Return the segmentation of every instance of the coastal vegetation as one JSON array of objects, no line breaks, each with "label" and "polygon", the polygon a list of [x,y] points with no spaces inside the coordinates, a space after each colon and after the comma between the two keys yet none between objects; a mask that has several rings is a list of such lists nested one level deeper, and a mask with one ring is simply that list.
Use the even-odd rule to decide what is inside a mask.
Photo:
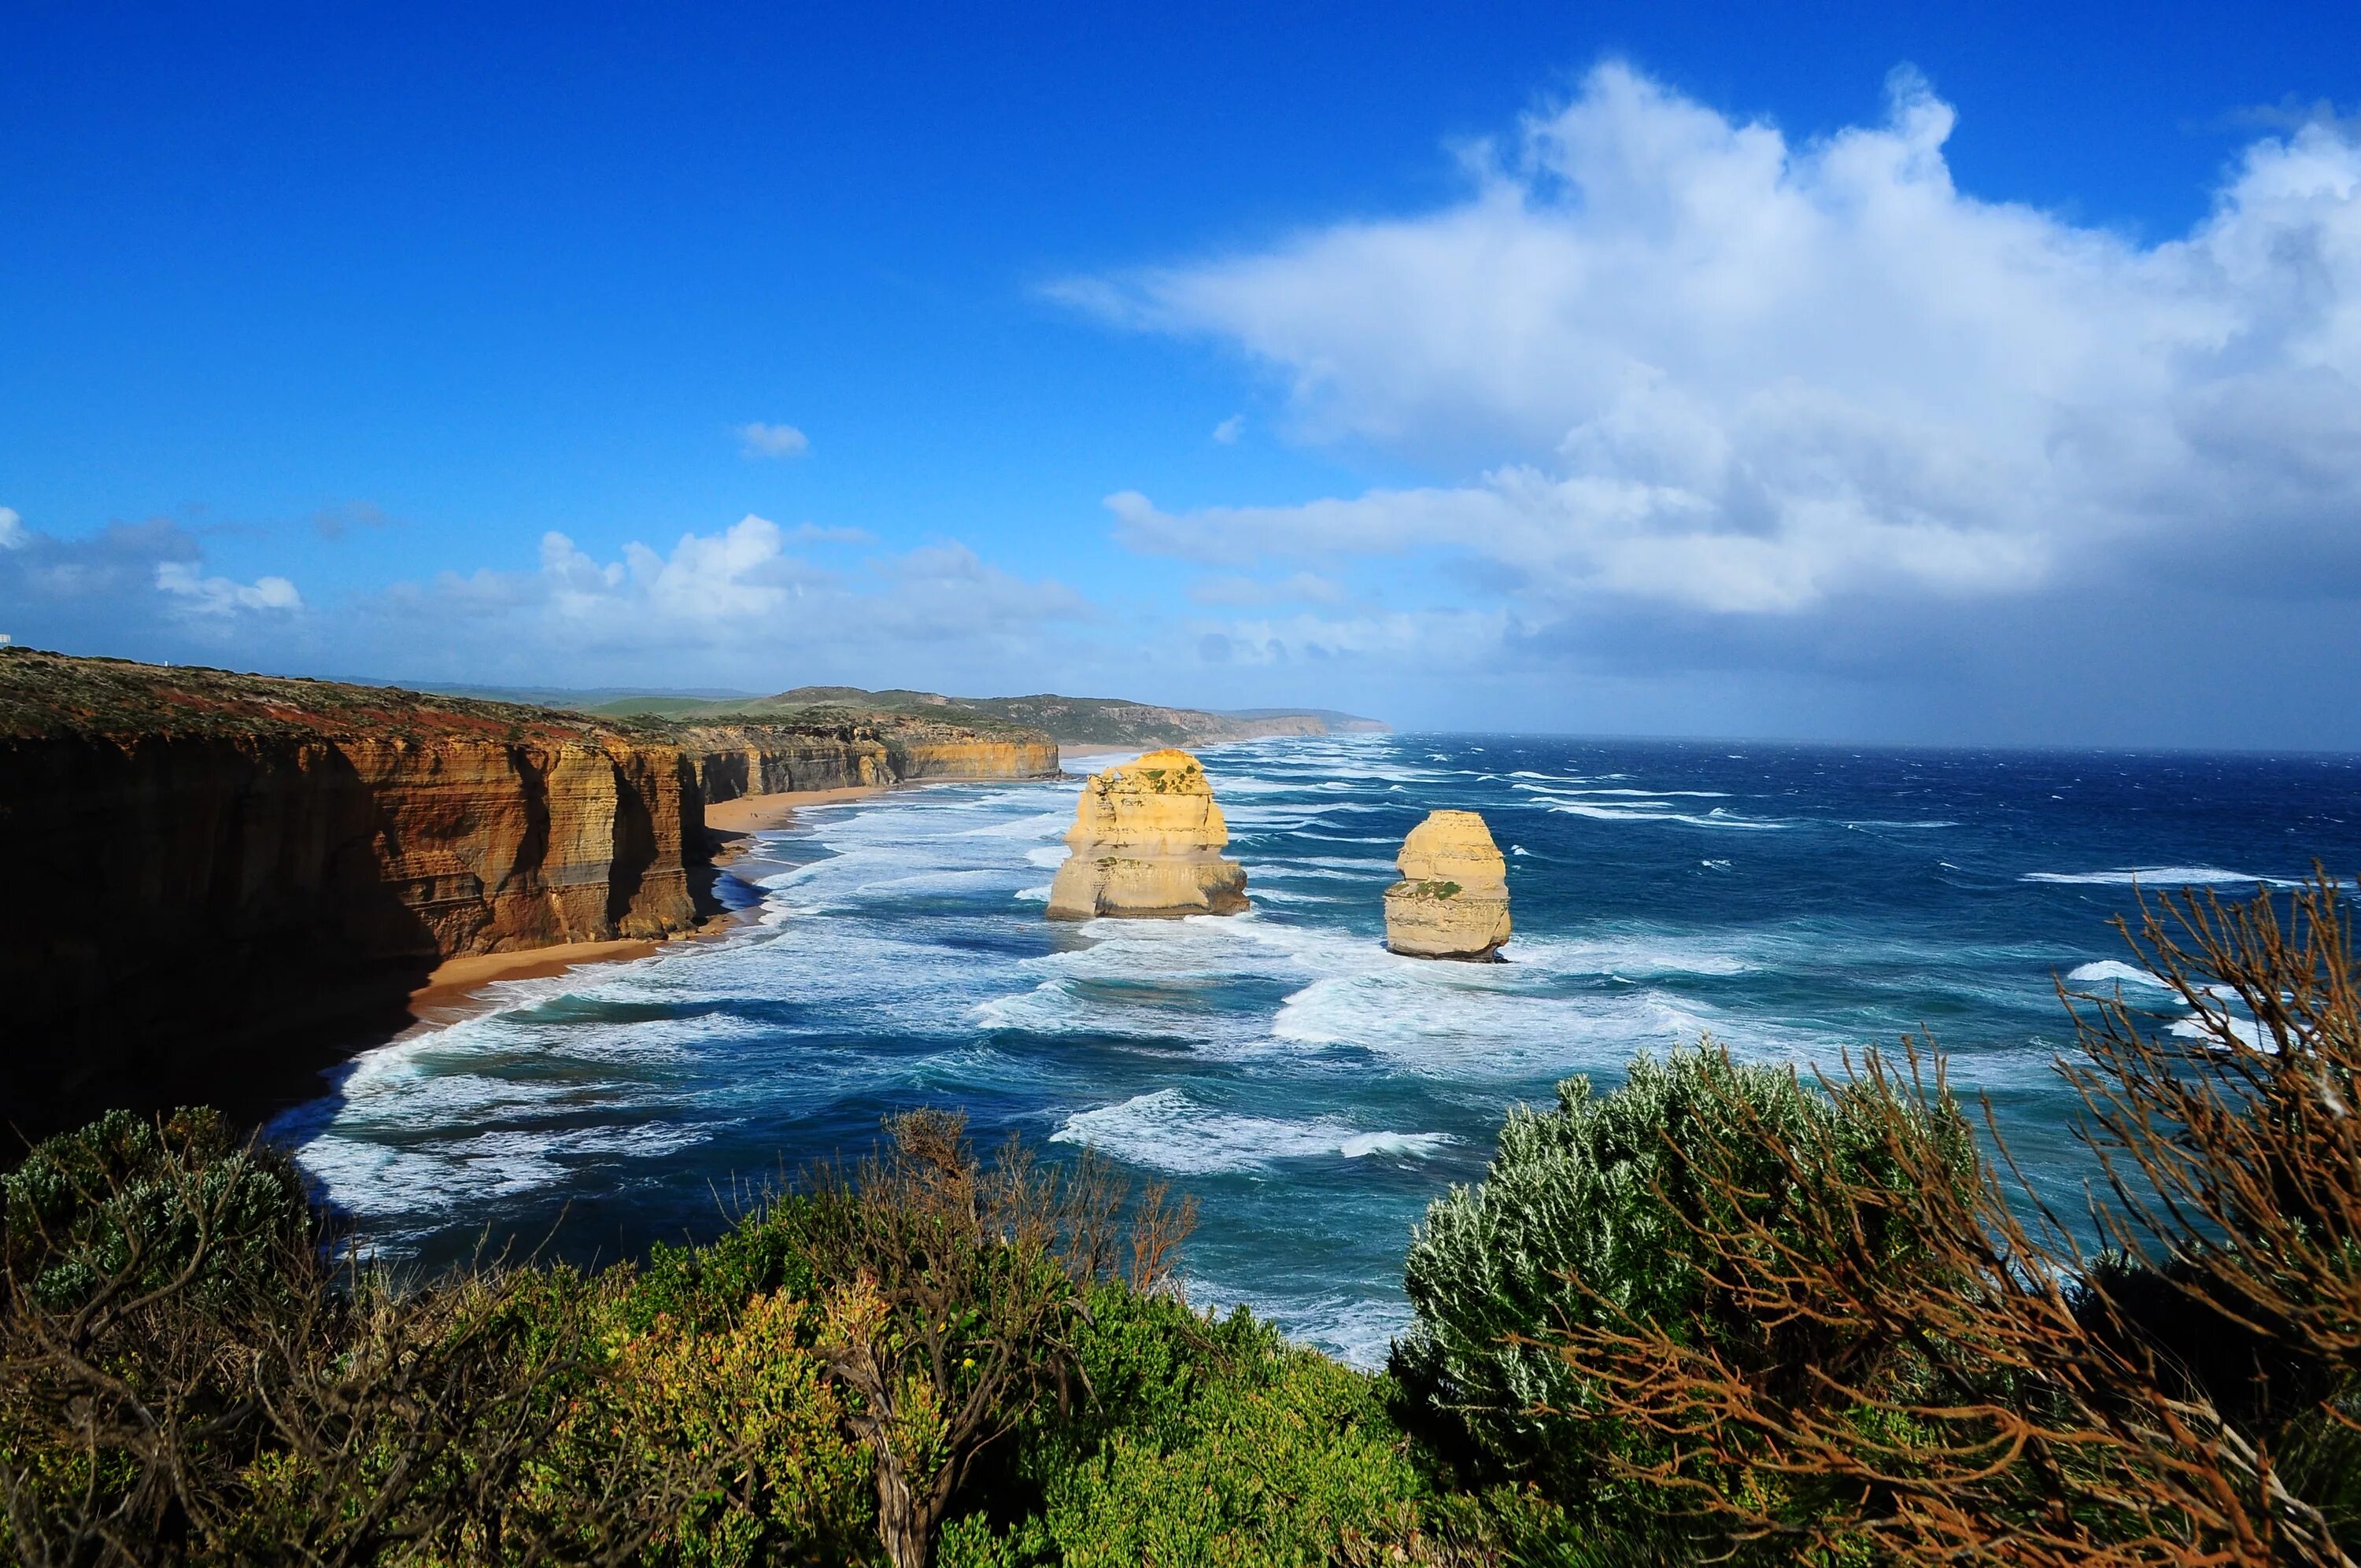
[{"label": "coastal vegetation", "polygon": [[1739,1062],[1713,1044],[1637,1063],[1613,1091],[1570,1080],[1554,1108],[1514,1113],[1484,1182],[1436,1201],[1404,1265],[1414,1322],[1376,1375],[1291,1345],[1247,1315],[1194,1311],[1177,1283],[1191,1209],[1087,1156],[1053,1166],[1016,1144],[979,1151],[954,1112],[896,1115],[866,1161],[809,1172],[709,1242],[597,1270],[486,1264],[446,1279],[405,1279],[339,1240],[285,1159],[197,1110],[154,1121],[119,1113],[37,1146],[5,1182],[0,1307],[0,1499],[9,1549],[23,1563],[1116,1564],[1910,1563],[2350,1564],[2361,1546],[2361,1017],[2340,889],[2324,876],[2280,902],[2191,896],[2147,905],[2134,948],[2177,1005],[2151,1012],[2117,995],[2070,997],[2087,1137],[2103,1173],[2086,1214],[2025,1189],[1989,1113],[1953,1091],[1930,1042],[1851,1057],[1826,1075]]}]

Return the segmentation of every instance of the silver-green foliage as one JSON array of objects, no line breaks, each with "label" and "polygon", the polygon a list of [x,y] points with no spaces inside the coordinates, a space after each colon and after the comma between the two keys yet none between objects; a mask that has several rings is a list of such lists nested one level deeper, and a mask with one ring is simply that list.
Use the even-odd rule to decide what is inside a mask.
[{"label": "silver-green foliage", "polygon": [[1784,1069],[1737,1065],[1708,1041],[1703,1047],[1635,1059],[1623,1087],[1602,1096],[1581,1076],[1561,1082],[1554,1111],[1512,1110],[1484,1181],[1435,1201],[1413,1237],[1404,1270],[1416,1321],[1393,1358],[1411,1419],[1446,1456],[1477,1472],[1539,1481],[1548,1492],[1598,1477],[1590,1458],[1619,1439],[1613,1422],[1599,1419],[1598,1396],[1540,1335],[1570,1321],[1594,1321],[1620,1310],[1665,1321],[1686,1321],[1696,1333],[1745,1333],[1701,1276],[1693,1230],[1721,1199],[1704,1178],[1708,1171],[1779,1187],[1773,1144],[1806,1119],[1842,1113]]}]

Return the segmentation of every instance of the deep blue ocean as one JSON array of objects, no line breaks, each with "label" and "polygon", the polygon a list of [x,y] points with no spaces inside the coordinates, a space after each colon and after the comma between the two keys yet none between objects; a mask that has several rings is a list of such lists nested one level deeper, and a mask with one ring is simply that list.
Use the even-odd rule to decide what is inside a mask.
[{"label": "deep blue ocean", "polygon": [[[2253,886],[2361,867],[2361,758],[1984,751],[1389,735],[1256,742],[1202,753],[1249,877],[1250,915],[1052,925],[1042,910],[1080,781],[938,786],[807,810],[742,865],[734,895],[761,913],[730,938],[496,989],[496,1011],[377,1049],[337,1072],[329,1093],[273,1124],[322,1190],[382,1253],[431,1265],[505,1245],[590,1260],[718,1232],[745,1190],[871,1144],[884,1113],[924,1102],[963,1106],[987,1141],[1015,1130],[1057,1155],[1084,1144],[1199,1196],[1203,1212],[1184,1271],[1199,1304],[1246,1303],[1305,1342],[1372,1364],[1406,1320],[1399,1271],[1410,1228],[1448,1184],[1479,1179],[1505,1108],[1579,1072],[1611,1085],[1634,1056],[1714,1036],[1748,1058],[1835,1064],[1842,1049],[1931,1029],[1963,1087],[1990,1093],[2011,1146],[2050,1197],[2071,1200],[2089,1168],[2069,1132],[2074,1102],[2050,1064],[2071,1042],[2055,984],[2143,994],[2108,918],[2134,907],[2134,884]],[[1380,901],[1401,836],[1432,807],[1480,810],[1508,858],[1516,937],[1497,966],[1400,959],[1382,950]]]}]

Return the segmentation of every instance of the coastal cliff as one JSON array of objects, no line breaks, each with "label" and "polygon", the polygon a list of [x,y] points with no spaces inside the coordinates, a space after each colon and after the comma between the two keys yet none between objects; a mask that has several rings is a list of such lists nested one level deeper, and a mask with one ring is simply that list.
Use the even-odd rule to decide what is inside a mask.
[{"label": "coastal cliff", "polygon": [[903,715],[874,714],[858,722],[675,724],[658,729],[685,751],[702,802],[708,805],[755,795],[872,787],[927,780],[1053,777],[1060,768],[1058,746],[1045,735],[1027,730],[982,733],[956,725],[929,722]]},{"label": "coastal cliff", "polygon": [[1054,774],[1056,746],[1039,733],[972,735],[948,726],[892,721],[825,727],[620,724],[558,711],[369,687],[77,658],[0,649],[0,855],[10,894],[0,905],[0,984],[7,989],[8,1037],[0,1052],[0,1116],[30,1129],[99,1104],[152,1102],[252,1052],[338,1030],[361,1037],[406,1024],[408,995],[437,964],[456,957],[686,933],[708,915],[704,804],[748,794],[889,784],[905,779]]}]

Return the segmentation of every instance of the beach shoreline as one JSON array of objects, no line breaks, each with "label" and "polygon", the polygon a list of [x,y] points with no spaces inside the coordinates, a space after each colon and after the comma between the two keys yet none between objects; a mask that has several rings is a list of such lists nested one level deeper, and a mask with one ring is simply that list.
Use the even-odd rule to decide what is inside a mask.
[{"label": "beach shoreline", "polygon": [[[412,1023],[397,1038],[434,1031],[492,1010],[497,1003],[486,992],[500,981],[551,978],[589,966],[639,960],[683,945],[715,940],[747,924],[759,911],[758,905],[712,916],[693,929],[663,938],[567,943],[511,952],[461,956],[445,961],[432,971],[408,998]],[[930,785],[1000,782],[1048,782],[945,777],[909,782],[744,795],[707,806],[704,813],[709,867],[719,873],[752,854],[756,834],[789,828],[800,808],[867,798]],[[1062,775],[1068,760],[1141,754],[1138,745],[1059,742]],[[1201,750],[1236,742],[1213,741]]]},{"label": "beach shoreline", "polygon": [[[441,1029],[493,1010],[498,1003],[488,989],[501,981],[551,978],[596,965],[636,961],[685,945],[716,940],[749,923],[759,912],[759,905],[715,915],[694,928],[660,938],[636,938],[558,944],[523,950],[457,957],[438,965],[409,996],[410,1025],[395,1037],[405,1039]],[[719,874],[752,854],[756,834],[790,828],[799,809],[934,785],[996,782],[1048,782],[945,777],[911,782],[744,795],[707,806],[704,813],[709,868]],[[1061,775],[1067,760],[1141,754],[1137,745],[1060,742]],[[1202,749],[1234,743],[1215,741]]]},{"label": "beach shoreline", "polygon": [[[498,1003],[489,988],[501,981],[552,978],[597,965],[635,961],[687,945],[718,940],[749,923],[760,913],[760,904],[711,916],[694,928],[659,938],[634,938],[557,944],[517,951],[460,956],[439,964],[411,993],[408,1003],[412,1023],[394,1037],[409,1040],[494,1010]],[[938,778],[926,781],[746,795],[708,806],[704,812],[709,869],[719,874],[752,854],[756,834],[790,828],[799,809],[872,797],[917,787],[1003,780]],[[1079,753],[1123,751],[1122,747],[1061,748]]]}]

